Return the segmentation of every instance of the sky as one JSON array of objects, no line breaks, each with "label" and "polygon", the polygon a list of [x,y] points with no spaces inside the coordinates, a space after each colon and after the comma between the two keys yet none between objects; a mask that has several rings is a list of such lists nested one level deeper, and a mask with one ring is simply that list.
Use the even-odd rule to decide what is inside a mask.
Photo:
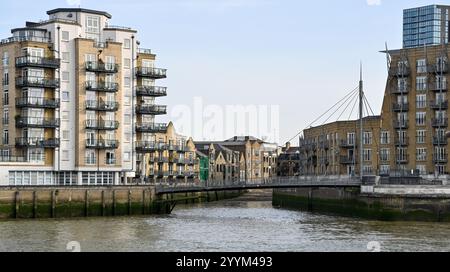
[{"label": "sky", "polygon": [[[309,1],[287,0],[45,0],[36,5],[36,0],[3,1],[0,11],[0,38],[10,37],[10,29],[24,25],[25,21],[35,21],[48,18],[45,11],[59,7],[78,7],[103,10],[112,14],[112,24],[132,27],[139,31],[138,36],[142,47],[151,49],[157,56],[157,67],[168,68],[168,78],[157,83],[168,88],[169,95],[157,101],[169,107],[169,116],[158,117],[158,122],[173,121],[178,131],[197,140],[219,140],[238,135],[250,134],[282,145],[307,126],[337,101],[358,85],[360,61],[363,65],[365,93],[376,115],[380,113],[387,75],[386,56],[378,51],[384,50],[386,41],[390,50],[402,47],[402,9],[433,4],[429,1],[409,0],[327,0]],[[442,1],[434,4],[450,4]]]}]

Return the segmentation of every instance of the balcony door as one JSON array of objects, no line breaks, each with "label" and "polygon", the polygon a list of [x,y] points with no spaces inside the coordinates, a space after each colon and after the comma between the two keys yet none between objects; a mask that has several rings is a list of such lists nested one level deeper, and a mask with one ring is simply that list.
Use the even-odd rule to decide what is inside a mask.
[{"label": "balcony door", "polygon": [[45,89],[34,88],[30,88],[25,90],[22,92],[22,97],[29,103],[33,105],[39,104],[43,104],[44,90]]},{"label": "balcony door", "polygon": [[34,63],[38,63],[40,60],[40,59],[44,57],[44,49],[42,48],[23,48],[23,52],[26,57],[27,55],[27,61]]}]

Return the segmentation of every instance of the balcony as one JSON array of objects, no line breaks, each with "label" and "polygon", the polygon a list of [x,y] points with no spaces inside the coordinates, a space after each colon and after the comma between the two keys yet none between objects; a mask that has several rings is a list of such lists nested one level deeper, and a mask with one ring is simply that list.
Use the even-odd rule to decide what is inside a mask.
[{"label": "balcony", "polygon": [[157,133],[165,133],[167,130],[167,124],[149,123],[139,123],[141,124],[136,124],[136,131],[138,132]]},{"label": "balcony", "polygon": [[356,164],[355,158],[351,156],[341,156],[340,159],[340,163],[346,165],[351,165]]},{"label": "balcony", "polygon": [[341,139],[340,146],[341,148],[352,149],[356,147],[354,146],[357,146],[355,142],[355,139],[354,141],[342,140]]},{"label": "balcony", "polygon": [[16,107],[21,108],[42,108],[55,109],[60,107],[60,101],[59,99],[55,99],[39,97],[26,97],[24,98],[16,98]]},{"label": "balcony", "polygon": [[401,147],[408,146],[409,144],[409,137],[396,137],[394,141],[396,146]]},{"label": "balcony", "polygon": [[182,179],[180,178],[184,178],[186,177],[185,172],[186,171],[182,171],[178,170],[176,172],[175,170],[176,176],[176,177]]},{"label": "balcony", "polygon": [[148,160],[150,160],[150,162],[155,163],[167,163],[169,162],[169,158],[167,157],[162,156],[158,156],[156,157],[152,157]]},{"label": "balcony", "polygon": [[60,119],[52,118],[31,117],[22,117],[18,116],[15,121],[17,129],[18,128],[58,128],[60,125]]},{"label": "balcony", "polygon": [[98,73],[103,73],[110,74],[117,73],[119,70],[119,65],[114,63],[106,63],[100,62],[93,61],[89,62],[86,62],[85,65],[86,71],[88,71]]},{"label": "balcony", "polygon": [[138,105],[136,108],[136,113],[139,114],[160,115],[162,115],[167,114],[167,106],[153,105]]},{"label": "balcony", "polygon": [[393,77],[397,77],[401,78],[410,76],[411,70],[409,67],[410,66],[402,65],[404,66],[392,66],[390,70],[389,71],[389,75]]},{"label": "balcony", "polygon": [[433,82],[428,84],[429,86],[429,90],[435,92],[439,92],[441,91],[446,92],[448,89],[448,85],[446,81],[441,81],[443,82]]},{"label": "balcony", "polygon": [[116,165],[117,161],[116,158],[106,158],[105,160],[105,164],[108,165]]},{"label": "balcony", "polygon": [[167,89],[166,87],[150,86],[140,86],[136,87],[136,95],[139,96],[158,97],[168,96],[167,95]]},{"label": "balcony", "polygon": [[409,126],[408,121],[409,120],[395,120],[393,125],[395,129],[408,129]]},{"label": "balcony", "polygon": [[166,149],[166,147],[165,143],[160,143],[152,141],[137,141],[136,146],[136,151],[142,153],[150,153],[156,151],[161,151]]},{"label": "balcony", "polygon": [[398,84],[394,84],[396,85],[391,86],[391,93],[397,95],[405,94],[409,93],[409,91],[410,87],[406,84],[403,86],[398,86]]},{"label": "balcony", "polygon": [[436,164],[446,164],[448,161],[448,154],[435,154],[437,153],[433,154],[433,162]]},{"label": "balcony", "polygon": [[444,100],[446,101],[431,101],[430,106],[431,109],[436,110],[447,110],[448,108],[448,100]]},{"label": "balcony", "polygon": [[118,111],[119,107],[119,103],[117,102],[111,101],[107,101],[105,102],[101,100],[100,101],[94,100],[87,100],[85,103],[86,108],[87,110],[104,111],[109,111],[113,112]]},{"label": "balcony", "polygon": [[433,139],[433,145],[438,146],[442,146],[447,145],[448,141],[447,143],[447,138],[442,136],[434,136]]},{"label": "balcony", "polygon": [[24,56],[16,58],[16,67],[18,68],[31,67],[41,68],[58,69],[60,66],[60,59],[53,58],[49,58],[30,56]]},{"label": "balcony", "polygon": [[146,67],[140,67],[136,68],[136,75],[139,77],[143,77],[155,79],[162,79],[167,77],[166,72],[167,74],[167,70],[165,69],[156,68]]},{"label": "balcony", "polygon": [[409,104],[407,103],[394,103],[392,107],[393,112],[405,112],[409,111]]},{"label": "balcony", "polygon": [[449,69],[448,63],[446,62],[443,62],[435,64],[429,66],[428,69],[429,72],[431,73],[440,74],[444,74],[448,73]]},{"label": "balcony", "polygon": [[41,138],[16,138],[16,147],[21,148],[55,148],[59,147],[60,143],[60,140],[56,138],[47,138],[49,139]]},{"label": "balcony", "polygon": [[106,92],[118,92],[119,88],[119,85],[116,83],[104,82],[100,81],[98,82],[92,81],[88,81],[86,82],[85,83],[85,88],[87,91]]},{"label": "balcony", "polygon": [[107,139],[87,139],[86,142],[86,148],[101,149],[117,149],[119,145],[119,143],[117,140]]},{"label": "balcony", "polygon": [[119,127],[119,121],[103,120],[98,121],[94,119],[90,119],[92,120],[87,120],[85,121],[87,130],[88,129],[101,130],[117,130]]},{"label": "balcony", "polygon": [[26,87],[35,88],[45,88],[54,89],[59,88],[60,84],[59,85],[59,80],[55,79],[48,78],[42,77],[17,77],[16,80],[16,86],[19,88],[28,88]]},{"label": "balcony", "polygon": [[399,164],[408,164],[409,160],[407,155],[402,156],[398,155],[396,157],[396,163]]},{"label": "balcony", "polygon": [[448,125],[448,118],[436,118],[432,119],[432,126],[435,128],[443,127],[447,127]]}]

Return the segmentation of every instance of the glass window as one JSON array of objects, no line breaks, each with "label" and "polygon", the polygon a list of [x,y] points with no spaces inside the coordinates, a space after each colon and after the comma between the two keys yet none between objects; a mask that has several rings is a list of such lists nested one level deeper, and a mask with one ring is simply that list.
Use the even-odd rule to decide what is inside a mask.
[{"label": "glass window", "polygon": [[130,49],[131,47],[131,40],[129,39],[124,39],[124,48],[126,49]]},{"label": "glass window", "polygon": [[62,55],[62,62],[64,62],[69,63],[70,61],[70,53],[68,52],[63,52]]},{"label": "glass window", "polygon": [[61,33],[61,37],[62,41],[69,41],[70,37],[70,33],[67,31],[62,31]]}]

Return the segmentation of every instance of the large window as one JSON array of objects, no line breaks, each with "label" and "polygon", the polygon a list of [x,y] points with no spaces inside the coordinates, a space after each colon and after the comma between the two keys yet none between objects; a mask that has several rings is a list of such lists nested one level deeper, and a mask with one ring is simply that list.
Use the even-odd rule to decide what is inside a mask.
[{"label": "large window", "polygon": [[416,140],[417,144],[425,144],[426,138],[426,130],[417,130],[416,135]]},{"label": "large window", "polygon": [[425,126],[426,124],[426,112],[417,112],[416,115],[416,125],[419,126]]},{"label": "large window", "polygon": [[426,91],[427,89],[427,77],[425,76],[421,76],[416,78],[416,90],[419,91]]},{"label": "large window", "polygon": [[94,39],[95,41],[99,41],[100,31],[100,18],[96,16],[87,16],[86,19],[86,38],[90,39]]},{"label": "large window", "polygon": [[389,140],[390,136],[389,131],[382,131],[381,134],[381,141],[380,139],[381,144],[389,144],[390,142],[390,138]]},{"label": "large window", "polygon": [[426,161],[427,154],[426,149],[427,148],[417,148],[416,153],[416,160],[419,161]]},{"label": "large window", "polygon": [[416,106],[418,109],[422,109],[426,108],[427,105],[426,100],[427,100],[426,98],[426,94],[418,94],[420,95],[416,95]]}]

